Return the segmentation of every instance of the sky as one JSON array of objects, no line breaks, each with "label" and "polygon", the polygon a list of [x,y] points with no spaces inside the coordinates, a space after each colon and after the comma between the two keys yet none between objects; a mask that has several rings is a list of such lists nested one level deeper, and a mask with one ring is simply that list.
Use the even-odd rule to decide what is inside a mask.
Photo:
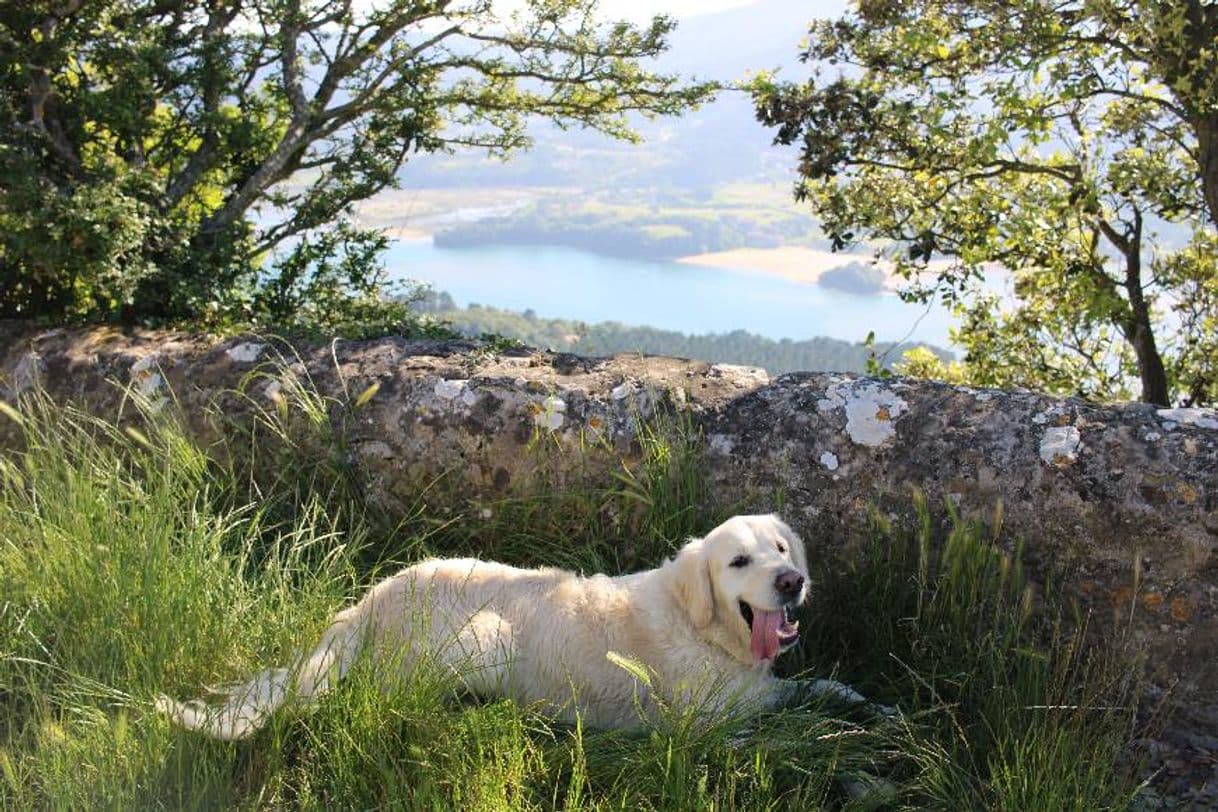
[{"label": "sky", "polygon": [[[682,18],[724,11],[730,9],[752,5],[759,0],[598,0],[599,17],[607,19],[627,19],[637,22],[645,21],[657,14],[666,14],[678,18]],[[509,12],[524,5],[524,0],[494,0],[496,9],[501,13]],[[370,5],[377,0],[363,0]]]},{"label": "sky", "polygon": [[750,5],[757,0],[601,0],[600,7],[603,14],[609,17],[623,17],[633,19],[644,19],[659,13],[669,14],[675,17],[683,17],[717,12],[732,8]]},{"label": "sky", "polygon": [[[637,21],[647,20],[657,14],[666,14],[680,18],[713,13],[754,4],[759,0],[599,0],[598,6],[603,17],[611,19],[625,18]],[[524,0],[494,0],[495,7],[500,13],[509,12],[524,5]],[[356,8],[370,9],[381,4],[380,0],[356,0]]]}]

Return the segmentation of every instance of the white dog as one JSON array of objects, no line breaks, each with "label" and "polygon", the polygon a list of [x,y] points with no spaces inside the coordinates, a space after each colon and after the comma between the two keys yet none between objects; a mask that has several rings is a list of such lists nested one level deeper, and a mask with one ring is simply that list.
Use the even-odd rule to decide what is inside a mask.
[{"label": "white dog", "polygon": [[[849,703],[864,702],[860,695],[831,679],[795,683],[770,676],[773,660],[798,640],[798,629],[790,614],[808,597],[807,568],[803,543],[776,515],[734,516],[702,538],[690,540],[672,559],[655,569],[618,577],[582,576],[556,569],[524,569],[470,559],[429,560],[407,568],[374,586],[357,604],[337,614],[317,647],[291,667],[268,670],[230,691],[221,706],[159,698],[156,706],[179,724],[224,739],[240,739],[256,731],[289,696],[313,697],[347,672],[362,652],[375,659],[372,667],[387,678],[428,659],[451,671],[461,685],[480,697],[506,696],[569,722],[579,715],[586,724],[603,727],[625,726],[664,703],[689,704],[713,714],[736,702],[759,707],[787,701],[795,692],[830,693]],[[650,673],[644,679],[631,663],[643,664]]]}]

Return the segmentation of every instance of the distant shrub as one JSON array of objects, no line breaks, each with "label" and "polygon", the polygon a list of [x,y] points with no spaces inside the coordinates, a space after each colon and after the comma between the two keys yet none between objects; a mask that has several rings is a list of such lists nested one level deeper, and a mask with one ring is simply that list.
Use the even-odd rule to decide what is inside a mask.
[{"label": "distant shrub", "polygon": [[817,281],[822,286],[860,295],[871,295],[885,291],[887,278],[884,272],[875,265],[853,262],[824,272]]}]

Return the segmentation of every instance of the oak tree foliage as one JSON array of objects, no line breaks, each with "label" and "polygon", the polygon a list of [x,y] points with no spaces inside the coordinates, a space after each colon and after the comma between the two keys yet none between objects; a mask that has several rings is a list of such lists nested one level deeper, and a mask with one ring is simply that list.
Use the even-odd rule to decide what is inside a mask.
[{"label": "oak tree foliage", "polygon": [[[955,337],[966,349],[965,367],[972,382],[990,385],[1021,385],[1106,399],[1136,395],[1153,404],[1218,402],[1218,4],[1210,0],[860,0],[856,11],[838,20],[813,23],[803,57],[813,69],[809,82],[782,82],[763,74],[751,84],[759,119],[777,130],[776,141],[801,147],[799,197],[810,200],[837,248],[866,239],[909,281],[904,295],[924,301],[939,295],[964,316]],[[1005,296],[980,283],[985,270],[1003,269],[1012,292]]]},{"label": "oak tree foliage", "polygon": [[677,114],[706,99],[712,87],[648,69],[647,60],[663,50],[674,21],[658,16],[645,26],[602,21],[594,0],[525,0],[511,14],[487,0],[25,0],[0,4],[0,296],[0,315],[148,321],[286,319],[309,307],[321,314],[337,300],[377,301],[385,280],[374,258],[385,240],[352,222],[352,205],[395,183],[400,167],[414,154],[475,147],[504,156],[529,145],[526,123],[536,119],[632,139],[631,116]]}]

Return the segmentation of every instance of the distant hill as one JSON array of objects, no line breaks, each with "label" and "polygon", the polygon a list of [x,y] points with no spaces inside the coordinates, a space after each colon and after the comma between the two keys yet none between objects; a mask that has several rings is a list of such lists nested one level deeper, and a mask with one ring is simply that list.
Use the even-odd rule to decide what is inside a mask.
[{"label": "distant hill", "polygon": [[[748,196],[746,187],[721,187],[724,193],[706,200],[676,199],[636,199],[627,201],[624,193],[614,196],[615,202],[600,201],[590,197],[579,200],[559,199],[531,204],[509,214],[450,225],[435,235],[435,245],[444,248],[466,248],[490,245],[566,246],[612,257],[660,261],[745,247],[764,248],[795,244],[813,244],[821,235],[812,217],[786,204],[778,206],[761,196]],[[731,191],[742,199],[731,200]]]},{"label": "distant hill", "polygon": [[[530,310],[522,313],[472,304],[466,308],[458,308],[447,293],[432,293],[415,308],[446,321],[459,332],[474,337],[491,334],[517,340],[538,348],[577,353],[586,356],[603,356],[629,352],[680,357],[716,363],[729,363],[763,367],[774,375],[797,371],[864,372],[871,349],[861,344],[822,337],[799,341],[785,339],[776,341],[741,330],[718,334],[689,335],[673,331],[611,322],[592,324],[571,320],[540,318]],[[886,367],[899,360],[902,352],[919,345],[904,345],[897,349],[891,344],[877,344],[873,349]],[[951,353],[936,347],[927,348],[946,361],[955,358]]]},{"label": "distant hill", "polygon": [[847,0],[822,0],[816,3],[787,0],[762,0],[752,4],[711,14],[699,15],[681,20],[671,39],[671,50],[659,60],[663,68],[723,81],[737,80],[748,70],[773,69],[794,70],[798,64],[799,43],[805,38],[809,22],[814,18],[831,18],[841,16],[847,9]]},{"label": "distant hill", "polygon": [[[502,163],[473,153],[417,156],[405,166],[400,176],[405,185],[420,187],[503,186],[573,186],[590,190],[658,187],[667,189],[706,190],[728,182],[792,182],[796,156],[792,149],[772,146],[772,134],[756,121],[750,100],[741,92],[726,91],[714,102],[681,118],[638,122],[645,141],[637,145],[614,142],[598,134],[533,125],[534,148]],[[683,19],[671,39],[672,48],[657,61],[659,69],[723,81],[737,80],[750,70],[780,68],[796,77],[806,69],[798,64],[798,45],[812,16],[838,15],[845,7],[844,0],[813,4],[778,0],[764,0],[751,6]]]}]

